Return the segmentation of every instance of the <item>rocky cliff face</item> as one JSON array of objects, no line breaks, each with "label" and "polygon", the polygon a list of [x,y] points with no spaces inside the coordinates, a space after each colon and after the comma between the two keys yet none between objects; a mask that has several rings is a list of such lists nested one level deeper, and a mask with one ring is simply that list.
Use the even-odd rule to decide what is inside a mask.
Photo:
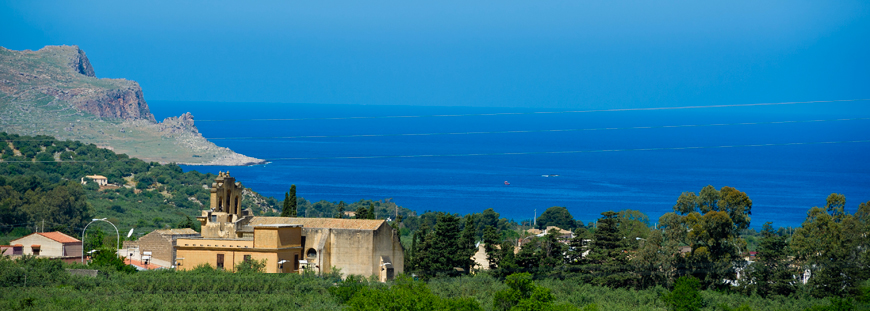
[{"label": "rocky cliff face", "polygon": [[103,118],[130,120],[142,119],[154,122],[155,119],[145,101],[142,90],[136,82],[122,80],[121,82],[122,86],[116,89],[106,89],[102,90],[90,88],[61,89],[48,87],[43,89],[43,93],[52,95],[58,99],[72,104],[76,109],[92,114],[98,117]]},{"label": "rocky cliff face", "polygon": [[142,89],[137,82],[123,79],[98,79],[84,51],[75,46],[48,46],[37,51],[15,51],[0,47],[0,131],[30,135],[50,135],[62,139],[70,139],[93,143],[139,158],[161,162],[172,162],[196,165],[248,165],[266,162],[238,154],[229,149],[217,146],[203,138],[194,124],[193,116],[189,113],[157,123],[144,98]]},{"label": "rocky cliff face", "polygon": [[52,96],[59,100],[72,104],[76,109],[89,113],[101,118],[110,118],[127,120],[142,119],[155,121],[144,99],[142,90],[138,83],[123,79],[97,79],[93,68],[84,52],[76,46],[49,46],[37,51],[13,51],[0,47],[0,58],[5,62],[4,87],[0,91],[15,96],[26,98],[43,94]]}]

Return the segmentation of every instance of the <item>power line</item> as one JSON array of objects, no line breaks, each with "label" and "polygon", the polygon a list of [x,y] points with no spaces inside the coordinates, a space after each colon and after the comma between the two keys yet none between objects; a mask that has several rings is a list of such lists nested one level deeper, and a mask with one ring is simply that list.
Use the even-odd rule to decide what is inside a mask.
[{"label": "power line", "polygon": [[214,119],[196,120],[196,122],[218,122],[241,121],[297,121],[320,120],[340,120],[373,119],[408,118],[443,117],[493,116],[515,115],[554,114],[577,113],[608,112],[641,111],[673,110],[690,109],[717,108],[766,106],[785,105],[820,103],[836,103],[847,102],[868,101],[869,99],[849,99],[845,100],[833,100],[813,101],[791,102],[767,103],[741,104],[715,105],[708,105],[704,106],[700,105],[690,106],[668,107],[634,108],[624,108],[585,110],[557,111],[521,112],[488,113],[468,114],[449,114],[427,115],[384,116],[350,117],[330,117],[308,118],[275,118],[253,119]]}]

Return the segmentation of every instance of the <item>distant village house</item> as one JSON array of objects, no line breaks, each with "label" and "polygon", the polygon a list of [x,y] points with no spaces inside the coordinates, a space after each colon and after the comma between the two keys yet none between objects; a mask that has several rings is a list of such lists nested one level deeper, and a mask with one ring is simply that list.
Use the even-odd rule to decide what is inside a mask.
[{"label": "distant village house", "polygon": [[[108,185],[108,181],[107,177],[100,175],[89,175],[84,177],[92,180],[100,186],[106,186]],[[82,180],[82,184],[86,184],[86,182],[83,177]]]},{"label": "distant village house", "polygon": [[574,237],[574,233],[569,230],[565,230],[555,226],[549,226],[542,230],[538,229],[530,229],[526,231],[530,236],[523,238],[518,241],[517,253],[522,246],[530,241],[532,237],[541,237],[545,236],[550,233],[551,230],[555,230],[557,240],[561,243],[565,244],[569,244]]},{"label": "distant village house", "polygon": [[30,255],[41,257],[67,259],[73,260],[82,256],[82,242],[75,238],[60,232],[39,232],[11,241],[11,256]]}]

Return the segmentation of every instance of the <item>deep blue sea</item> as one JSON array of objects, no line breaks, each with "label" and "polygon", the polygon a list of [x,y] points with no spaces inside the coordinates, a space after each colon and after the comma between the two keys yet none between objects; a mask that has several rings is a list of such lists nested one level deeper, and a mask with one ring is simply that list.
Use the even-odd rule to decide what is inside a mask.
[{"label": "deep blue sea", "polygon": [[682,191],[698,192],[704,185],[731,186],[747,193],[753,202],[751,226],[757,228],[769,220],[776,226],[799,226],[812,206],[823,206],[828,195],[835,192],[846,195],[848,211],[854,212],[860,202],[870,201],[870,142],[792,144],[870,140],[870,102],[828,103],[720,108],[543,113],[563,110],[522,108],[437,107],[351,105],[149,101],[157,120],[191,111],[202,134],[217,144],[252,157],[268,159],[271,164],[247,167],[184,167],[184,169],[215,173],[227,170],[246,186],[266,195],[281,199],[292,183],[297,185],[297,195],[312,201],[347,201],[391,199],[399,205],[421,212],[434,210],[465,214],[493,208],[503,216],[517,220],[528,219],[552,206],[565,206],[577,220],[592,221],[608,210],[635,209],[646,213],[653,223],[671,208]]}]

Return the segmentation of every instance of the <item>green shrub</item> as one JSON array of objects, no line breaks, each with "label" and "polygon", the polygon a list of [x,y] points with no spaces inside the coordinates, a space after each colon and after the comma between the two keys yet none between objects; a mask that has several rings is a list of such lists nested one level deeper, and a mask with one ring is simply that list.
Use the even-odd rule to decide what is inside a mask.
[{"label": "green shrub", "polygon": [[265,272],[266,259],[260,260],[255,260],[251,259],[249,260],[244,260],[238,263],[235,267],[235,273],[261,273]]},{"label": "green shrub", "polygon": [[328,289],[329,293],[334,297],[341,303],[345,303],[349,301],[355,294],[363,288],[367,287],[368,285],[365,278],[360,276],[353,275],[349,275],[346,279],[342,281],[337,283],[337,285]]},{"label": "green shrub", "polygon": [[477,301],[471,298],[444,299],[433,294],[425,283],[421,281],[415,281],[406,275],[400,275],[391,287],[374,289],[370,287],[365,287],[359,290],[347,303],[351,310],[432,310],[483,310]]},{"label": "green shrub", "polygon": [[682,311],[693,311],[700,310],[703,306],[703,302],[699,290],[701,286],[700,282],[697,278],[684,276],[679,278],[675,283],[674,289],[669,293],[665,294],[662,299],[668,304],[669,310]]}]

